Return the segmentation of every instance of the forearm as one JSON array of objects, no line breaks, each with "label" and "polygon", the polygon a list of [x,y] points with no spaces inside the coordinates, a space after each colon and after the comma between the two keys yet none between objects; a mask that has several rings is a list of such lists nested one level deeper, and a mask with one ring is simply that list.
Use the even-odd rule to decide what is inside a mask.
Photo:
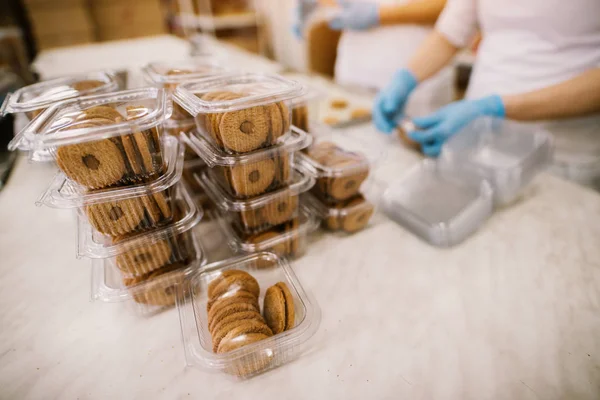
[{"label": "forearm", "polygon": [[445,6],[446,0],[418,0],[400,5],[384,5],[379,10],[379,17],[381,25],[408,24],[425,24],[429,25],[434,24],[440,14]]},{"label": "forearm", "polygon": [[522,94],[503,96],[503,100],[507,118],[523,121],[558,119],[580,116],[595,113],[600,113],[600,67],[588,71],[570,80],[538,90]]},{"label": "forearm", "polygon": [[411,60],[408,65],[408,69],[413,73],[419,82],[425,80],[434,75],[450,62],[459,49],[453,45],[442,35],[438,31],[433,31],[425,40]]}]

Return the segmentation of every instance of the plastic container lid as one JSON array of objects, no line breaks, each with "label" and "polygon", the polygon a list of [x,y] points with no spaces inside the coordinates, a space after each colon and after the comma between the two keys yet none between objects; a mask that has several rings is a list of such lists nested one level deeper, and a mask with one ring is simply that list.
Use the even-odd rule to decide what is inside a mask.
[{"label": "plastic container lid", "polygon": [[152,62],[146,65],[142,70],[148,83],[161,86],[175,86],[185,81],[208,77],[223,73],[225,70],[216,59],[209,57],[198,57],[185,60]]},{"label": "plastic container lid", "polygon": [[391,184],[384,193],[382,199],[382,209],[392,219],[433,245],[440,247],[448,247],[458,244],[479,228],[491,215],[493,208],[493,195],[492,190],[488,182],[478,177],[443,168],[431,160],[424,160],[410,170],[399,180]]},{"label": "plastic container lid", "polygon": [[283,153],[293,153],[310,145],[312,141],[312,136],[301,130],[292,126],[290,135],[282,142],[272,147],[266,148],[243,154],[231,154],[219,149],[201,135],[192,132],[187,135],[183,134],[182,138],[186,144],[196,152],[205,162],[211,168],[218,166],[228,166],[248,164],[254,163],[266,159],[270,159]]},{"label": "plastic container lid", "polygon": [[467,171],[474,173],[490,183],[494,192],[495,204],[502,205],[509,203],[516,199],[528,183],[549,164],[552,158],[552,141],[551,136],[540,131],[536,131],[533,127],[511,121],[488,118],[482,118],[474,121],[460,132],[449,139],[443,148],[438,162],[445,169],[452,169],[460,173]]},{"label": "plastic container lid", "polygon": [[[148,282],[143,282],[130,286],[126,286],[123,281],[123,272],[116,266],[114,258],[108,258],[104,259],[92,259],[92,299],[107,302],[118,302],[130,300],[137,294],[142,293],[148,288]],[[185,275],[188,275],[197,271],[207,263],[206,256],[203,248],[200,242],[193,232],[191,242],[194,247],[196,258],[186,266],[177,270]],[[169,272],[163,275],[165,276],[171,272]],[[161,274],[159,278],[164,277]]]},{"label": "plastic container lid", "polygon": [[237,212],[255,210],[273,202],[279,198],[296,196],[309,190],[314,186],[315,182],[314,178],[304,172],[300,167],[296,167],[294,173],[293,179],[291,184],[285,188],[249,199],[241,200],[234,198],[228,193],[218,184],[213,181],[209,176],[209,171],[205,171],[200,174],[196,174],[195,177],[198,182],[204,189],[209,198],[223,211],[230,211]]},{"label": "plastic container lid", "polygon": [[[208,265],[204,268],[187,276],[185,281],[178,292],[178,307],[182,332],[183,346],[187,365],[205,369],[224,372],[240,378],[247,378],[289,362],[308,349],[309,339],[314,336],[320,324],[321,317],[320,310],[316,302],[305,290],[288,262],[272,253],[263,252],[235,258]],[[266,290],[271,286],[279,282],[285,283],[292,295],[294,306],[295,322],[292,328],[262,340],[247,345],[226,353],[213,353],[211,335],[208,328],[207,303],[208,284],[225,270],[243,270],[252,275],[260,285],[259,303],[262,307]]]},{"label": "plastic container lid", "polygon": [[95,72],[49,80],[30,85],[22,88],[16,91],[6,98],[2,106],[0,114],[10,113],[29,112],[49,107],[57,102],[77,97],[101,93],[105,93],[114,91],[119,89],[118,81],[115,74],[111,72]]},{"label": "plastic container lid", "polygon": [[[194,116],[199,114],[225,112],[239,110],[293,99],[303,94],[303,86],[297,82],[275,75],[253,74],[235,74],[227,75],[195,81],[190,81],[180,84],[174,92],[174,100],[189,113]],[[206,100],[199,97],[203,94],[222,91],[244,94],[242,98],[230,100]]]},{"label": "plastic container lid", "polygon": [[64,173],[60,172],[56,175],[48,188],[35,203],[39,206],[44,205],[54,208],[73,208],[110,201],[114,201],[150,195],[164,190],[176,184],[181,179],[184,163],[183,155],[185,149],[176,137],[164,136],[163,141],[166,169],[164,173],[156,179],[148,183],[141,183],[136,185],[116,187],[107,189],[90,191],[65,177]]},{"label": "plastic container lid", "polygon": [[203,210],[197,206],[183,185],[181,184],[175,186],[175,193],[173,196],[180,209],[178,217],[170,224],[162,228],[151,231],[137,233],[129,236],[125,239],[114,244],[111,237],[103,235],[95,231],[84,216],[78,215],[78,257],[99,258],[105,258],[115,256],[140,246],[147,246],[151,244],[162,240],[166,240],[190,230],[199,223],[203,216]]},{"label": "plastic container lid", "polygon": [[[164,89],[144,88],[84,97],[55,104],[47,109],[30,123],[23,131],[24,140],[32,144],[34,149],[44,149],[59,146],[99,140],[117,136],[122,136],[153,128],[163,123],[165,119],[169,117],[172,110]],[[110,105],[121,111],[121,115],[126,115],[125,109],[129,106],[136,106],[143,107],[144,114],[135,119],[116,122],[98,126],[77,128],[65,130],[65,128],[75,126],[78,122],[74,120],[88,107]]]}]

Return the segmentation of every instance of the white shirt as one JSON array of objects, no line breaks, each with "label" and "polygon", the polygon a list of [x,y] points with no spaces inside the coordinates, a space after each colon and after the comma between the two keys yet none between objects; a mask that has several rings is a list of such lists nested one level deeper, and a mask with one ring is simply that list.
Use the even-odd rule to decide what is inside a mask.
[{"label": "white shirt", "polygon": [[[468,91],[467,97],[475,98],[491,94],[514,94],[532,91],[563,82],[593,68],[600,67],[600,0],[449,0],[437,22],[436,29],[455,45],[461,47],[468,45],[478,27],[482,30],[483,37]],[[542,124],[555,136],[557,162],[595,164],[600,177],[600,115],[590,117],[548,122]]]},{"label": "white shirt", "polygon": [[[404,67],[431,31],[432,27],[404,24],[403,25],[379,27],[364,31],[344,31],[338,46],[335,74],[335,81],[343,85],[360,86],[380,90],[389,84],[395,72]],[[447,69],[445,72],[423,84],[416,90],[407,107],[407,112],[415,114],[424,114],[451,101],[452,97],[452,86],[451,72]],[[400,4],[407,3],[414,0],[375,0],[379,5]],[[364,0],[350,0],[354,1],[366,1]]]}]

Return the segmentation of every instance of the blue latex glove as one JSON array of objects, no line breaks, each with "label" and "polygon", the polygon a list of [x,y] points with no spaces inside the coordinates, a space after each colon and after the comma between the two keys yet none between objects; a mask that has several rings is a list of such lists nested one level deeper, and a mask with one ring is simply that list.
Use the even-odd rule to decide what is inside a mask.
[{"label": "blue latex glove", "polygon": [[341,0],[337,2],[341,6],[341,11],[337,16],[330,20],[329,25],[332,30],[364,30],[372,28],[380,24],[379,11],[377,4],[370,2],[349,2],[345,0]]},{"label": "blue latex glove", "polygon": [[380,91],[376,97],[372,113],[374,122],[378,130],[383,132],[389,134],[396,128],[398,121],[401,117],[404,109],[405,104],[410,94],[416,87],[418,83],[414,75],[408,69],[400,69],[394,76],[392,80],[387,87]]},{"label": "blue latex glove", "polygon": [[292,32],[298,39],[303,39],[303,33],[306,22],[311,13],[313,13],[318,7],[317,0],[297,0],[296,7],[294,8]]},{"label": "blue latex glove", "polygon": [[493,95],[476,100],[464,100],[452,103],[440,109],[436,112],[428,116],[413,119],[413,123],[422,130],[414,131],[407,134],[410,138],[420,143],[424,154],[428,156],[435,157],[439,155],[442,147],[446,140],[458,132],[472,121],[478,118],[486,116],[501,118],[505,118],[505,108],[501,97],[497,95]]}]

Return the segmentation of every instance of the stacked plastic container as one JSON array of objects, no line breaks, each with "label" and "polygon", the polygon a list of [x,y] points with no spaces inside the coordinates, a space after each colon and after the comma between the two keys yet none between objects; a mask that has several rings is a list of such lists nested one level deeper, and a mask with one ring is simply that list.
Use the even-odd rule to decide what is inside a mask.
[{"label": "stacked plastic container", "polygon": [[103,300],[130,300],[142,314],[175,305],[176,285],[184,276],[205,263],[203,251],[191,230],[202,218],[202,212],[191,199],[185,187],[179,183],[182,174],[184,149],[179,140],[165,133],[165,121],[171,113],[171,106],[164,89],[146,88],[83,97],[59,102],[47,108],[24,129],[22,137],[34,152],[45,152],[53,158],[61,171],[37,203],[53,207],[75,209],[78,220],[78,256],[94,259],[97,282],[93,296]]},{"label": "stacked plastic container", "polygon": [[[359,140],[354,139],[348,135],[335,135],[322,126],[315,128],[314,142],[312,146],[298,157],[298,163],[310,174],[316,179],[316,184],[311,191],[303,196],[303,200],[308,206],[322,221],[322,225],[326,230],[350,233],[355,233],[367,227],[375,211],[375,204],[367,198],[376,200],[379,194],[371,179],[373,165],[383,157],[383,152],[379,148]],[[365,196],[366,192],[370,192],[370,196]]]},{"label": "stacked plastic container", "polygon": [[272,251],[281,256],[295,257],[305,252],[307,234],[317,226],[315,219],[301,211],[299,196],[314,186],[314,181],[303,169],[294,167],[294,160],[298,152],[311,144],[311,137],[304,132],[291,126],[290,102],[303,95],[303,87],[299,84],[276,75],[248,74],[232,74],[180,84],[175,91],[174,100],[183,110],[194,116],[197,130],[185,136],[185,142],[196,152],[209,168],[195,175],[197,182],[216,205],[221,218],[222,227],[228,235],[231,247],[240,252]]}]

